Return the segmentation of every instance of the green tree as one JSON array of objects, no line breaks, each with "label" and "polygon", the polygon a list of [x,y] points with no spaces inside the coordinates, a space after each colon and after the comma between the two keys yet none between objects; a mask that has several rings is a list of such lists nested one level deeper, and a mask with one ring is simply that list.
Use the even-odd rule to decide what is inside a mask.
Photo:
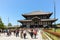
[{"label": "green tree", "polygon": [[10,23],[8,23],[8,26],[12,26],[12,24]]},{"label": "green tree", "polygon": [[0,16],[0,29],[4,28],[4,22],[3,24],[2,20]]}]

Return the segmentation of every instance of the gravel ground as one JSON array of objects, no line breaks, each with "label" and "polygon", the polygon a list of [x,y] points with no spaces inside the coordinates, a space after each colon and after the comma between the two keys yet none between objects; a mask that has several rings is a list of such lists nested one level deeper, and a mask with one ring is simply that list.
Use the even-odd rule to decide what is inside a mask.
[{"label": "gravel ground", "polygon": [[5,32],[5,35],[3,32],[0,36],[0,40],[42,40],[42,37],[40,33],[42,31],[39,31],[36,39],[32,39],[28,33],[27,32],[27,37],[26,35],[27,39],[21,39],[19,35],[19,37],[14,36],[14,35],[13,32],[11,36],[7,36]]}]

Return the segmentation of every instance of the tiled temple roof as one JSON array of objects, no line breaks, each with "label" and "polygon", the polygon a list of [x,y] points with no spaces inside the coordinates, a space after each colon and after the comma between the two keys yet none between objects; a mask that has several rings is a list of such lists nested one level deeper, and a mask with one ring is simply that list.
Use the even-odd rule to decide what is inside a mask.
[{"label": "tiled temple roof", "polygon": [[[53,21],[53,22],[57,20],[58,19],[42,19],[39,21]],[[18,20],[18,22],[31,22],[33,20]]]},{"label": "tiled temple roof", "polygon": [[48,12],[36,11],[32,12],[23,14],[21,14],[25,16],[30,15],[46,15],[51,14],[53,13]]}]

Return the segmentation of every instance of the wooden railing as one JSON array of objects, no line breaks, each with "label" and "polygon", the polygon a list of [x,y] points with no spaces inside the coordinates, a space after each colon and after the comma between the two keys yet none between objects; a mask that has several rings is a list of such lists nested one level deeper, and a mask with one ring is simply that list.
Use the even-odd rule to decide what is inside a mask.
[{"label": "wooden railing", "polygon": [[43,31],[47,32],[56,36],[60,38],[60,33],[54,32],[44,29]]},{"label": "wooden railing", "polygon": [[44,40],[52,40],[49,36],[42,31],[42,33],[41,34]]}]

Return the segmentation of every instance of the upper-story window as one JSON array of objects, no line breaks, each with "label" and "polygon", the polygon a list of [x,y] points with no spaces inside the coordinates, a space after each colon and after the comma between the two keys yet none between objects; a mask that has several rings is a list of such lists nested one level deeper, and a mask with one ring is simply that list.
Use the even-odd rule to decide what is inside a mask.
[{"label": "upper-story window", "polygon": [[39,17],[42,19],[42,16]]},{"label": "upper-story window", "polygon": [[37,16],[41,19],[42,19],[42,16]]},{"label": "upper-story window", "polygon": [[46,16],[43,16],[43,19],[46,19]]},{"label": "upper-story window", "polygon": [[47,16],[42,16],[41,19],[47,19]]},{"label": "upper-story window", "polygon": [[30,20],[31,18],[32,17],[27,17],[27,20]]}]

